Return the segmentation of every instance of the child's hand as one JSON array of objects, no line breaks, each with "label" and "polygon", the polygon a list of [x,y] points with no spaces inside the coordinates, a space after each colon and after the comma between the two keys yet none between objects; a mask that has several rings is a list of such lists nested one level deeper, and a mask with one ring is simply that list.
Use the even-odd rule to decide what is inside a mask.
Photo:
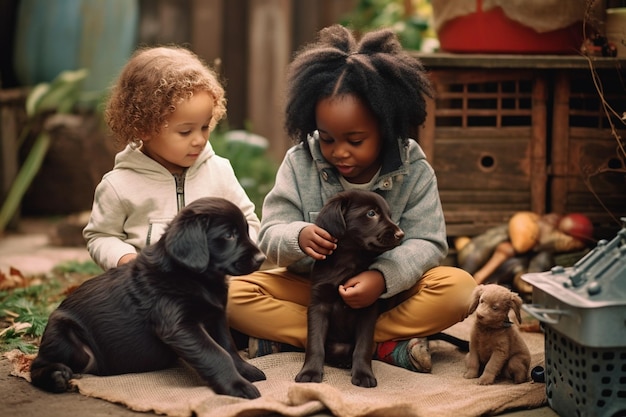
[{"label": "child's hand", "polygon": [[336,243],[336,239],[334,238],[325,230],[316,225],[311,225],[303,228],[299,234],[298,241],[300,247],[304,253],[316,260],[323,260],[335,250],[337,246]]},{"label": "child's hand", "polygon": [[385,290],[385,281],[381,272],[374,270],[368,270],[357,275],[347,280],[344,284],[339,286],[339,293],[345,303],[352,308],[363,308],[369,306],[375,302]]},{"label": "child's hand", "polygon": [[118,264],[117,265],[118,267],[131,261],[137,257],[137,254],[135,253],[131,253],[124,255],[118,260]]}]

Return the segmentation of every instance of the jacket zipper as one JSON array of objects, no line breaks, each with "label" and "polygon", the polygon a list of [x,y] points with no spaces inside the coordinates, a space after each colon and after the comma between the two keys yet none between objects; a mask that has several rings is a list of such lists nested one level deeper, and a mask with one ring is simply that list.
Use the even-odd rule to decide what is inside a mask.
[{"label": "jacket zipper", "polygon": [[176,184],[176,186],[177,208],[179,212],[184,208],[185,204],[184,186],[185,178],[185,171],[181,174],[173,174]]}]

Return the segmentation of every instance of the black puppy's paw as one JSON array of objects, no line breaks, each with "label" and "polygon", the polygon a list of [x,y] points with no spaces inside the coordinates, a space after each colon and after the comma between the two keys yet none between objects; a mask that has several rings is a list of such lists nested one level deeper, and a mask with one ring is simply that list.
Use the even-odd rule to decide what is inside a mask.
[{"label": "black puppy's paw", "polygon": [[370,370],[362,370],[352,369],[352,377],[351,381],[353,385],[359,386],[365,388],[372,388],[377,386],[377,381],[372,371]]},{"label": "black puppy's paw", "polygon": [[243,398],[253,399],[258,398],[262,395],[261,394],[257,387],[250,383],[247,384],[243,386],[242,386],[240,390],[239,391],[240,395],[236,395]]},{"label": "black puppy's paw", "polygon": [[237,364],[238,372],[246,379],[251,382],[266,380],[266,376],[263,371],[252,365],[244,361],[240,362],[242,363]]},{"label": "black puppy's paw", "polygon": [[56,364],[51,364],[43,368],[31,370],[31,378],[33,385],[34,385],[47,391],[55,393],[60,393],[68,391],[70,388],[69,380],[73,377],[73,372],[69,367],[63,364],[58,363]]},{"label": "black puppy's paw", "polygon": [[258,398],[261,396],[260,392],[256,386],[241,377],[240,379],[235,380],[230,383],[222,385],[218,387],[214,387],[213,390],[218,394],[227,395],[242,398],[249,399],[253,399]]},{"label": "black puppy's paw", "polygon": [[309,369],[303,369],[295,376],[295,381],[303,383],[308,382],[321,383],[323,378],[323,371],[319,370]]}]

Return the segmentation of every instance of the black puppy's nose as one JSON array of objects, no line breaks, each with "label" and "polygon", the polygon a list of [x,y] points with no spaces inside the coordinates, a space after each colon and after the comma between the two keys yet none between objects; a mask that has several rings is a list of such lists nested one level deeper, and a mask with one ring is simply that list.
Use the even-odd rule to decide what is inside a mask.
[{"label": "black puppy's nose", "polygon": [[404,236],[405,235],[403,231],[399,229],[394,233],[394,237],[398,240],[401,240]]}]

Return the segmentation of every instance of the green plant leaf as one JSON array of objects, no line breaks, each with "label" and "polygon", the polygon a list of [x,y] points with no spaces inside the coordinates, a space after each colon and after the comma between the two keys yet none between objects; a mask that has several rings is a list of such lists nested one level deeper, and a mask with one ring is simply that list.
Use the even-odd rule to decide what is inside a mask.
[{"label": "green plant leaf", "polygon": [[23,197],[39,170],[50,146],[51,137],[47,132],[42,132],[37,138],[33,146],[10,188],[7,196],[0,210],[0,232],[3,231],[17,209]]},{"label": "green plant leaf", "polygon": [[39,103],[44,95],[49,91],[50,87],[50,83],[39,83],[31,90],[26,100],[25,106],[27,117],[31,118],[35,116],[37,112],[37,108]]},{"label": "green plant leaf", "polygon": [[54,110],[60,113],[66,113],[70,111],[79,98],[81,90],[81,84],[89,72],[85,69],[80,69],[73,71],[63,71],[49,84],[43,83],[36,86],[27,99],[27,113],[30,117],[48,110]]},{"label": "green plant leaf", "polygon": [[[50,83],[42,83],[35,86],[27,97],[26,104],[26,112],[29,118],[24,126],[17,143],[21,146],[35,124],[33,121],[37,116],[46,111],[55,111],[59,113],[67,113],[73,110],[81,95],[81,84],[89,72],[85,68],[73,71],[63,71]],[[22,199],[36,175],[39,171],[50,145],[50,135],[44,131],[39,134],[36,139],[17,175],[0,210],[0,232],[4,231],[6,226],[17,210]]]}]

